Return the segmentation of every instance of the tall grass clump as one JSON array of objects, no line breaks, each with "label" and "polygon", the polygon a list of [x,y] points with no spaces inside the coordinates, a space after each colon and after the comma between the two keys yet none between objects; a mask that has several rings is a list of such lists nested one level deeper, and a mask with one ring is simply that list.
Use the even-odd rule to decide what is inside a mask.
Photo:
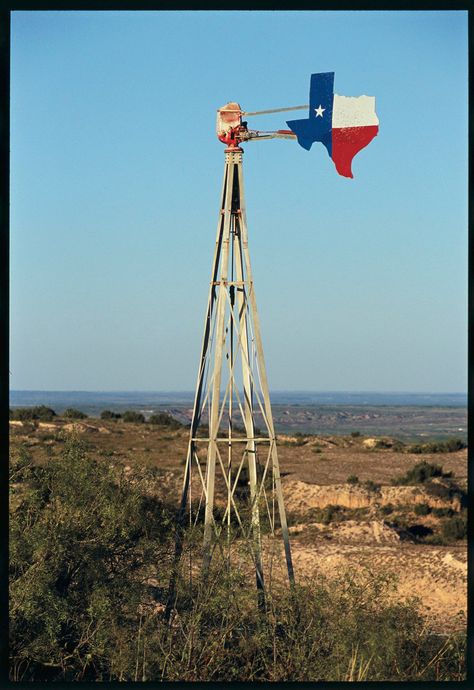
[{"label": "tall grass clump", "polygon": [[321,576],[301,581],[292,589],[282,586],[273,589],[266,599],[266,615],[257,608],[255,595],[242,575],[215,574],[206,591],[197,589],[192,597],[185,595],[183,606],[177,601],[177,612],[167,635],[161,630],[161,659],[166,658],[166,666],[157,666],[149,669],[152,679],[160,675],[165,680],[244,681],[270,681],[429,680],[461,679],[464,672],[462,637],[450,637],[450,645],[428,632],[414,601],[400,601],[395,595],[394,583],[388,576],[367,574],[360,577],[346,572],[339,579],[329,580]]}]

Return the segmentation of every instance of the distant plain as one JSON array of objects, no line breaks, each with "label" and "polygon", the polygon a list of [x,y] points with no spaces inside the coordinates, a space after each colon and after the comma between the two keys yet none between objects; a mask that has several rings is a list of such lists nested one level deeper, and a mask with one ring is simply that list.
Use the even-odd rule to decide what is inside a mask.
[{"label": "distant plain", "polygon": [[[451,436],[456,436],[465,440],[467,436],[467,395],[462,393],[385,393],[363,392],[292,392],[276,391],[271,393],[272,407],[276,431],[280,433],[347,434],[356,431],[366,435],[387,435],[405,440],[417,440],[444,439]],[[10,391],[10,407],[24,407],[45,404],[60,412],[69,407],[77,408],[89,415],[98,416],[102,410],[107,409],[119,412],[129,409],[140,411],[148,418],[153,412],[166,411],[184,423],[191,423],[193,396],[192,392],[119,392],[75,391]],[[256,413],[256,423],[263,422]]]}]

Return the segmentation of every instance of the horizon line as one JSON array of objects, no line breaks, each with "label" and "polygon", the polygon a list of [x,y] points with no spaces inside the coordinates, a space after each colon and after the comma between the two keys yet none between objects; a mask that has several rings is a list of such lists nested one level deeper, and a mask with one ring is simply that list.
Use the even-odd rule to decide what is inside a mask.
[{"label": "horizon line", "polygon": [[[356,389],[352,390],[348,389],[335,390],[307,389],[295,389],[276,388],[270,389],[270,393],[295,393],[340,394],[384,394],[401,395],[405,394],[422,395],[467,395],[468,391],[434,391],[406,390]],[[20,393],[24,392],[45,393],[145,393],[174,394],[195,394],[195,390],[163,389],[88,389],[57,389],[11,388],[8,393]]]}]

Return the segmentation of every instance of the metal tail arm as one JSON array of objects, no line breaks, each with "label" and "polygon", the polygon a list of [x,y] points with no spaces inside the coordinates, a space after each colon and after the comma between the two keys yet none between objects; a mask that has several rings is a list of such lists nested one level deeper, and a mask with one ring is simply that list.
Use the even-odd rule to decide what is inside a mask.
[{"label": "metal tail arm", "polygon": [[296,140],[296,135],[290,130],[279,130],[272,132],[262,132],[254,130],[248,130],[248,137],[242,137],[242,141],[252,141],[264,139],[271,139],[276,138],[289,139]]},{"label": "metal tail arm", "polygon": [[275,109],[271,109],[267,110],[250,112],[246,111],[241,112],[242,116],[254,116],[264,114],[269,114],[288,111],[306,109],[310,106],[307,104],[305,105],[279,108]]}]

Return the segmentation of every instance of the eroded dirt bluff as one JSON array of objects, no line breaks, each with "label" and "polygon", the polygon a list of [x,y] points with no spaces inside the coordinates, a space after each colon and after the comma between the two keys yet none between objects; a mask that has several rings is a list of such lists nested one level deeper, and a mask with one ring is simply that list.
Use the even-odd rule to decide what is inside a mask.
[{"label": "eroded dirt bluff", "polygon": [[421,486],[381,486],[379,491],[371,491],[361,486],[351,486],[347,484],[323,485],[312,484],[288,478],[283,479],[285,502],[287,510],[296,513],[306,512],[309,508],[324,508],[330,505],[336,505],[351,509],[366,508],[388,505],[426,504],[431,508],[443,508],[447,507],[458,512],[461,508],[461,502],[457,495],[448,500],[433,496]]}]

